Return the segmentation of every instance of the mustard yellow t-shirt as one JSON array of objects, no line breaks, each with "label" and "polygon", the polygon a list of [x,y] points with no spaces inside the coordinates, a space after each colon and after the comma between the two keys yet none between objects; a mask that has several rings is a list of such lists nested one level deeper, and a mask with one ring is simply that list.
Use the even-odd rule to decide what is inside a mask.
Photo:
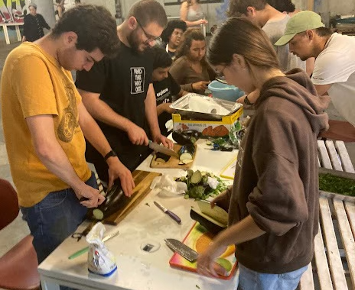
[{"label": "mustard yellow t-shirt", "polygon": [[33,206],[42,200],[49,192],[61,190],[70,187],[48,170],[36,155],[29,129],[25,118],[38,115],[49,114],[53,116],[54,128],[57,139],[67,156],[74,169],[81,180],[86,181],[90,176],[90,170],[85,160],[85,150],[86,146],[84,136],[78,122],[79,118],[77,106],[81,101],[81,97],[77,91],[70,73],[60,66],[56,59],[44,52],[38,45],[26,42],[11,51],[7,58],[3,69],[1,81],[1,97],[3,126],[6,145],[13,180],[17,189],[20,205],[26,207]]}]

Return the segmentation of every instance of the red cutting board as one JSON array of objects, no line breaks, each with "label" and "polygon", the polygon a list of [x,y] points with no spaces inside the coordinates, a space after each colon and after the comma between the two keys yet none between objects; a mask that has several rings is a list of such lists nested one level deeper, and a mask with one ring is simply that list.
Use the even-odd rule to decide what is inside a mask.
[{"label": "red cutting board", "polygon": [[[183,243],[196,251],[200,253],[206,249],[213,238],[213,236],[202,226],[197,222],[196,222],[191,229],[183,241]],[[235,272],[237,264],[237,261],[234,254],[235,253],[235,249],[234,245],[227,248],[227,250],[219,257],[226,260],[225,263],[229,263],[231,268],[228,272],[226,276],[219,276],[220,279],[228,280],[232,277]],[[197,262],[190,262],[181,256],[176,252],[172,257],[169,262],[170,266],[194,272],[197,272]]]}]

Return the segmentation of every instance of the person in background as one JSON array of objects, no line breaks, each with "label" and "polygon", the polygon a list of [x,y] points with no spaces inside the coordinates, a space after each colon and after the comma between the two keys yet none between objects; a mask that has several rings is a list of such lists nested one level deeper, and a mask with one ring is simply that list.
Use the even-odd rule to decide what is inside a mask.
[{"label": "person in background", "polygon": [[64,7],[65,0],[56,0],[56,4],[57,8],[55,12],[55,16],[56,15],[59,17],[57,18],[61,18],[63,14],[65,11],[65,5]]},{"label": "person in background", "polygon": [[[279,11],[283,13],[287,14],[291,17],[297,13],[301,11],[300,10],[295,8],[295,6],[292,2],[291,0],[267,0],[268,4],[270,5]],[[306,71],[309,76],[311,76],[313,72],[314,66],[315,58],[311,57],[312,58],[309,58],[305,61],[306,65]],[[298,58],[291,58],[291,61],[296,61],[296,63],[290,63],[290,67],[295,67],[297,66]]]},{"label": "person in background", "polygon": [[175,100],[186,94],[176,82],[173,78],[169,72],[170,67],[172,64],[172,60],[168,53],[161,47],[156,46],[152,48],[153,60],[153,70],[152,77],[153,85],[156,97],[157,111],[159,125],[161,133],[166,137],[169,133],[165,125],[167,121],[171,120],[171,114],[175,111],[169,107],[174,99]]},{"label": "person in background", "polygon": [[[85,137],[99,150],[102,160],[112,149],[97,124],[86,110],[76,89],[69,70],[90,70],[94,63],[99,61],[105,56],[111,56],[116,52],[119,45],[116,35],[116,22],[108,10],[101,6],[83,5],[71,9],[60,19],[49,34],[33,43],[26,42],[12,50],[6,59],[1,80],[2,122],[12,177],[17,190],[20,208],[33,236],[33,242],[39,264],[83,222],[88,208],[95,208],[105,200],[98,190],[95,176],[90,170],[85,159]],[[108,158],[108,162],[111,187],[115,178],[120,178],[126,195],[131,196],[134,184],[131,174],[117,158]]]},{"label": "person in background", "polygon": [[[96,119],[113,149],[113,154],[117,155],[123,163],[132,171],[150,154],[149,139],[172,149],[173,143],[160,133],[156,109],[156,99],[153,86],[151,82],[153,67],[153,62],[150,50],[160,36],[167,23],[167,19],[164,8],[157,0],[142,0],[135,3],[131,8],[124,22],[118,26],[116,38],[120,40],[121,45],[115,58],[104,58],[101,62],[95,63],[92,69],[88,72],[81,71],[77,72],[76,84],[83,99],[84,104],[92,116]],[[97,151],[89,142],[87,146],[86,155],[89,161],[93,163],[101,180],[107,183],[107,165],[102,159]]]},{"label": "person in background", "polygon": [[[259,27],[265,32],[272,44],[274,44],[284,32],[286,25],[290,18],[290,16],[279,11],[267,3],[267,0],[231,0],[228,13],[229,17],[238,16],[246,18]],[[288,46],[279,47],[274,45],[274,49],[276,52],[280,67],[283,72],[286,72],[296,67],[306,70],[306,63],[296,56],[291,54]],[[248,106],[252,106],[257,98],[260,92],[257,90],[238,99],[237,102],[241,103]]]},{"label": "person in background", "polygon": [[[279,11],[267,3],[267,0],[231,0],[229,10],[229,17],[237,16],[241,16],[246,18],[263,29],[269,38],[271,43],[275,43],[283,34],[290,16]],[[285,72],[296,67],[305,70],[307,65],[302,61],[296,56],[290,54],[288,46],[278,47],[280,46],[274,46],[280,65],[281,69]]]},{"label": "person in background", "polygon": [[317,147],[317,137],[321,131],[327,128],[328,115],[323,112],[329,101],[328,97],[318,97],[314,86],[303,70],[295,69],[286,74],[280,68],[275,51],[266,34],[257,26],[242,18],[229,18],[216,33],[211,40],[207,58],[213,68],[220,74],[224,75],[227,82],[238,87],[248,93],[258,88],[261,93],[255,103],[255,113],[242,140],[237,160],[235,176],[232,188],[214,199],[212,205],[217,204],[228,210],[228,228],[218,234],[205,252],[199,254],[197,265],[198,273],[209,276],[215,276],[214,266],[215,260],[230,244],[235,244],[239,270],[239,290],[293,290],[297,288],[299,281],[312,259],[314,251],[314,238],[318,231],[319,207]]},{"label": "person in background", "polygon": [[42,15],[37,13],[37,5],[34,3],[32,3],[28,6],[30,13],[25,16],[24,21],[24,25],[22,41],[27,41],[32,42],[37,40],[44,36],[44,33],[43,28],[50,30],[50,26],[47,23]]},{"label": "person in background", "polygon": [[208,64],[205,59],[206,42],[204,37],[200,30],[196,29],[188,29],[183,36],[183,40],[177,50],[176,58],[170,70],[171,75],[184,91],[193,92],[203,94],[211,80],[215,79],[215,74]]},{"label": "person in background", "polygon": [[180,43],[183,33],[187,30],[187,26],[185,22],[181,20],[173,20],[169,21],[167,26],[163,31],[161,35],[166,50],[172,59],[176,58],[175,57],[176,50]]},{"label": "person in background", "polygon": [[209,22],[204,18],[204,13],[203,13],[201,5],[199,4],[199,0],[187,0],[182,2],[180,9],[180,20],[185,21],[188,27],[199,28],[202,26],[200,25],[205,25]]},{"label": "person in background", "polygon": [[295,14],[301,11],[298,9],[296,9],[295,4],[290,0],[267,0],[267,3],[276,9],[281,12],[286,13],[291,17]]},{"label": "person in background", "polygon": [[311,79],[316,88],[319,96],[326,94],[330,96],[333,104],[336,109],[346,121],[330,120],[329,123],[330,127],[328,131],[323,133],[322,137],[350,142],[355,142],[355,116],[354,112],[355,102],[355,39],[351,37],[332,32],[329,28],[324,27],[320,17],[317,13],[310,11],[304,11],[298,13],[291,18],[286,27],[284,35],[275,44],[279,46],[288,44],[292,53],[298,56],[303,60],[313,57],[315,58],[314,69]]}]

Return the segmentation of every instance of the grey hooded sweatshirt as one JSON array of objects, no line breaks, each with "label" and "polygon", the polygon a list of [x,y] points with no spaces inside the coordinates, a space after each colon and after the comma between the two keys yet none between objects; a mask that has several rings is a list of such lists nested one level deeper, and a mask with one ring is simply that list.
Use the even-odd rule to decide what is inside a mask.
[{"label": "grey hooded sweatshirt", "polygon": [[315,88],[307,75],[299,69],[291,70],[285,77],[276,77],[269,80],[263,85],[260,96],[255,105],[256,110],[242,143],[238,156],[235,178],[230,198],[229,213],[229,225],[235,224],[250,214],[257,225],[267,233],[259,237],[237,245],[236,256],[239,262],[249,269],[259,272],[276,274],[290,272],[307,265],[312,259],[314,247],[314,238],[318,230],[319,202],[317,150],[317,137],[320,132],[328,128],[328,117],[324,110],[329,102],[329,97],[318,97]]}]

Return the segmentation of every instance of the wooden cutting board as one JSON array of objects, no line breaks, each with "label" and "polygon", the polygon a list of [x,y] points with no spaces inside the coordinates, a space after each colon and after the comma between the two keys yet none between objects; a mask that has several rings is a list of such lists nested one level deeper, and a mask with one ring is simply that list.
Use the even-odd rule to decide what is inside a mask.
[{"label": "wooden cutting board", "polygon": [[[153,168],[169,168],[188,169],[192,167],[193,162],[187,164],[183,164],[179,165],[180,160],[178,158],[174,157],[171,156],[169,160],[166,162],[161,162],[156,160],[157,158],[155,153],[153,153],[153,157],[151,161],[150,167]],[[182,146],[178,144],[174,144],[173,150],[176,152],[180,152],[179,151]],[[195,152],[193,156],[193,160],[195,160],[196,153],[197,149],[195,144]]]},{"label": "wooden cutting board", "polygon": [[122,220],[146,197],[151,190],[150,187],[152,181],[155,177],[160,175],[160,173],[143,171],[139,170],[135,170],[132,174],[136,186],[133,191],[133,195],[130,198],[131,200],[128,205],[121,209],[104,220],[104,221],[109,222],[119,223]]}]

